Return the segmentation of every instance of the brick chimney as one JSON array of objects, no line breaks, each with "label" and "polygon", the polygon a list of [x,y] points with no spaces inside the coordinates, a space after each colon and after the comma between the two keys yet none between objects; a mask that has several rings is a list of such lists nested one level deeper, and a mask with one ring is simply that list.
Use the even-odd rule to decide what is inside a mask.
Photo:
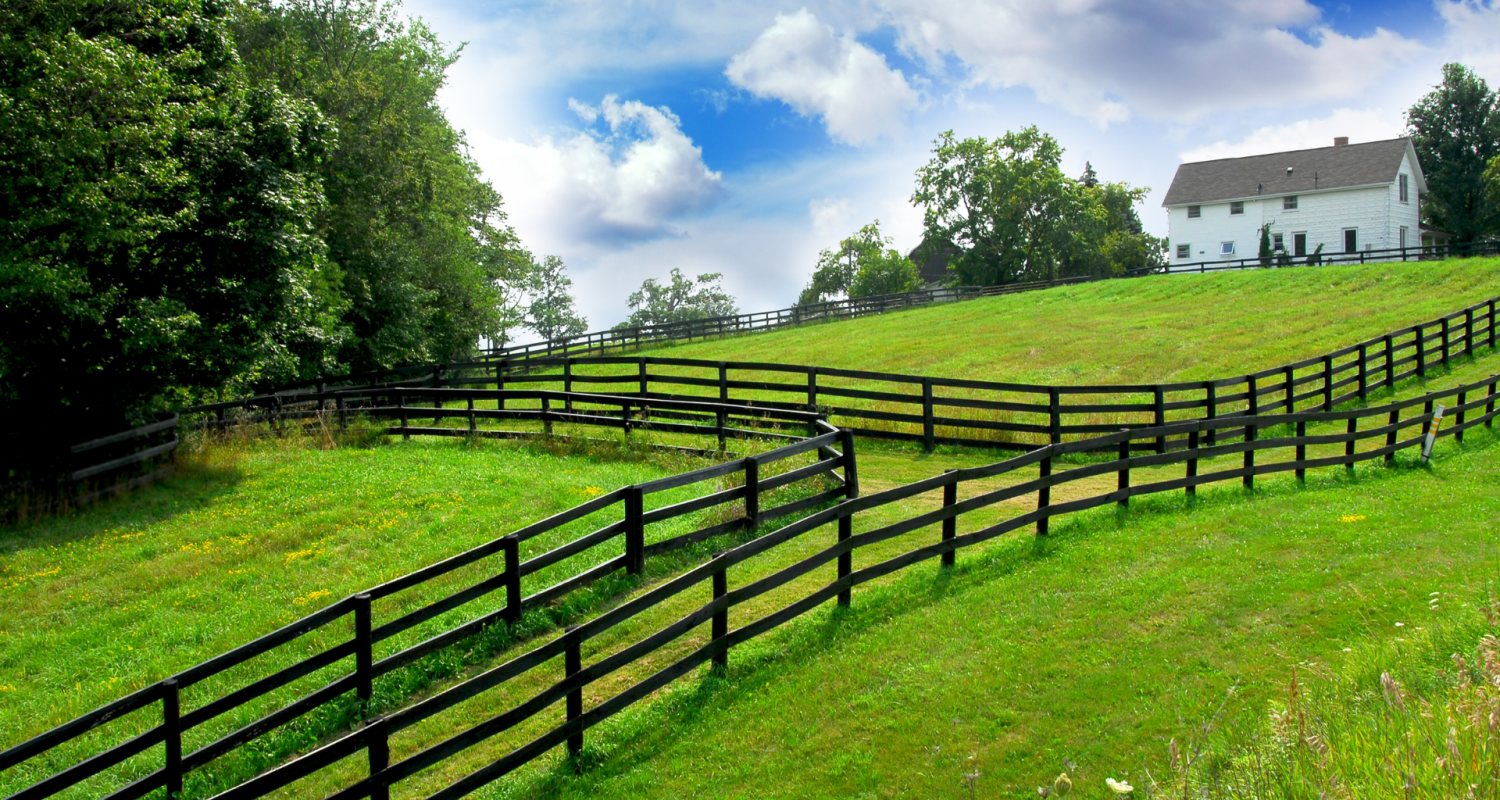
[{"label": "brick chimney", "polygon": [[1334,146],[1336,147],[1347,146],[1349,142],[1348,136],[1342,136],[1340,137],[1334,137]]}]

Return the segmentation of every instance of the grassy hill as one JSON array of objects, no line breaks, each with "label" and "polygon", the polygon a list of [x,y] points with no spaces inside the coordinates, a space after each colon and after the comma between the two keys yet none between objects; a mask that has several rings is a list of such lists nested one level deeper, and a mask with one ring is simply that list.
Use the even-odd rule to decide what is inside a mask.
[{"label": "grassy hill", "polygon": [[1305,357],[1447,313],[1500,294],[1500,258],[1242,271],[1207,275],[1172,275],[1102,282],[976,300],[730,338],[650,349],[646,355],[790,363],[949,377],[1040,383],[1128,383],[1225,377]]},{"label": "grassy hill", "polygon": [[[1021,535],[991,549],[959,558],[956,569],[918,568],[856,597],[847,614],[824,608],[732,654],[726,677],[680,681],[655,701],[589,735],[590,770],[576,777],[555,756],[482,795],[488,797],[632,798],[671,797],[969,797],[966,775],[973,775],[973,797],[1023,797],[1067,771],[1075,783],[1074,798],[1111,798],[1105,778],[1125,779],[1138,787],[1169,778],[1168,740],[1190,746],[1210,732],[1258,727],[1270,699],[1284,697],[1292,668],[1343,664],[1345,649],[1420,633],[1454,614],[1471,614],[1500,570],[1500,540],[1491,521],[1500,515],[1500,449],[1487,433],[1461,447],[1447,445],[1432,467],[1362,468],[1352,477],[1323,472],[1301,489],[1287,477],[1266,482],[1252,497],[1233,486],[1206,491],[1196,508],[1173,496],[1139,504],[1123,517],[1108,510],[1069,520],[1044,541]],[[1442,797],[1431,787],[1412,796]]]},{"label": "grassy hill", "polygon": [[[1176,498],[1139,504],[1124,520],[1102,513],[1064,524],[1042,546],[1021,535],[975,554],[944,578],[920,568],[867,589],[849,614],[818,613],[735,654],[727,681],[689,679],[589,738],[594,769],[583,780],[563,777],[552,757],[487,791],[494,796],[658,793],[805,796],[957,793],[958,775],[980,771],[979,794],[1034,788],[1061,759],[1133,776],[1164,751],[1164,736],[1211,714],[1231,678],[1243,688],[1226,713],[1236,720],[1255,718],[1273,689],[1263,684],[1295,653],[1331,655],[1373,615],[1400,613],[1402,580],[1473,589],[1497,568],[1493,530],[1449,530],[1455,517],[1493,519],[1500,455],[1483,434],[1434,471],[1362,469],[1354,480],[1316,478],[1307,492],[1274,478],[1253,499],[1229,488],[1211,490],[1190,514]],[[0,729],[31,734],[364,586],[464,549],[617,486],[685,469],[682,461],[415,440],[398,446],[321,449],[293,443],[212,451],[195,471],[117,503],[4,531],[0,541]],[[1500,259],[1285,270],[1109,282],[670,348],[673,356],[776,361],[1021,381],[1094,382],[1221,376],[1300,357],[1432,317],[1500,293]],[[986,451],[942,451],[928,455],[861,442],[862,477],[868,491],[1000,458]],[[392,743],[396,758],[500,710],[534,686],[521,685],[477,699]],[[408,791],[433,790],[525,740],[523,728],[419,777]],[[1487,353],[1427,382],[1444,386],[1494,371],[1500,359]],[[362,769],[356,764],[298,787],[295,795],[325,793]],[[614,647],[682,609],[670,605],[597,646]],[[936,501],[926,495],[858,522],[866,530]],[[638,679],[673,656],[670,649],[619,676]],[[779,553],[783,565],[822,545],[810,540]],[[501,645],[453,668],[455,673],[508,651]],[[1329,521],[1364,515],[1359,525]]]}]

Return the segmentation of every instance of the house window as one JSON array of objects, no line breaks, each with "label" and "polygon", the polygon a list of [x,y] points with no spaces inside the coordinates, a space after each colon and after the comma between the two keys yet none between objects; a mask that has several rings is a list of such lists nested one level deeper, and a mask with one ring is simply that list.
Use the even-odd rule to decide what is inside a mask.
[{"label": "house window", "polygon": [[1240,215],[1244,213],[1244,204],[1242,201],[1230,202],[1230,215]]},{"label": "house window", "polygon": [[1408,176],[1402,173],[1399,177],[1399,200],[1403,203],[1408,203]]},{"label": "house window", "polygon": [[1344,229],[1344,252],[1347,254],[1353,254],[1358,252],[1357,233],[1357,229]]},{"label": "house window", "polygon": [[1201,205],[1189,205],[1187,208],[1187,218],[1201,218]]},{"label": "house window", "polygon": [[1191,254],[1191,248],[1190,244],[1179,244],[1177,247],[1177,258],[1182,259],[1189,258]]},{"label": "house window", "polygon": [[1293,233],[1293,255],[1299,257],[1307,255],[1307,233]]},{"label": "house window", "polygon": [[1283,210],[1296,210],[1298,207],[1298,196],[1285,196],[1283,199]]},{"label": "house window", "polygon": [[1399,247],[1403,249],[1408,246],[1408,228],[1402,225],[1399,229]]},{"label": "house window", "polygon": [[1229,256],[1235,254],[1235,243],[1232,241],[1221,242],[1221,250],[1220,252],[1221,256]]},{"label": "house window", "polygon": [[1283,234],[1279,233],[1272,234],[1272,246],[1273,250],[1278,251],[1284,250],[1284,245]]}]

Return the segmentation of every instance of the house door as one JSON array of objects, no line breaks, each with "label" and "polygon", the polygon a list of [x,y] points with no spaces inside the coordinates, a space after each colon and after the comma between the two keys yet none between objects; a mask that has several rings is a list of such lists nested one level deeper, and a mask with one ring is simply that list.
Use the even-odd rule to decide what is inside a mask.
[{"label": "house door", "polygon": [[1357,231],[1354,229],[1344,229],[1344,252],[1347,254],[1352,254],[1357,252]]},{"label": "house door", "polygon": [[1293,233],[1293,256],[1306,256],[1307,237],[1306,233]]}]

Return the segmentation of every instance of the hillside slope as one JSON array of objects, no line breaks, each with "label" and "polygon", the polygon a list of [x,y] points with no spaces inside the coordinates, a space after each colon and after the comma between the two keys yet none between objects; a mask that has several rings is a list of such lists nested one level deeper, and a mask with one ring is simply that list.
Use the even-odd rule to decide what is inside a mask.
[{"label": "hillside slope", "polygon": [[1500,294],[1500,258],[1262,270],[1202,275],[1171,275],[1108,281],[930,307],[863,318],[646,350],[645,355],[788,363],[948,377],[1040,383],[1130,383],[1226,377],[1309,356],[1441,315]]}]

